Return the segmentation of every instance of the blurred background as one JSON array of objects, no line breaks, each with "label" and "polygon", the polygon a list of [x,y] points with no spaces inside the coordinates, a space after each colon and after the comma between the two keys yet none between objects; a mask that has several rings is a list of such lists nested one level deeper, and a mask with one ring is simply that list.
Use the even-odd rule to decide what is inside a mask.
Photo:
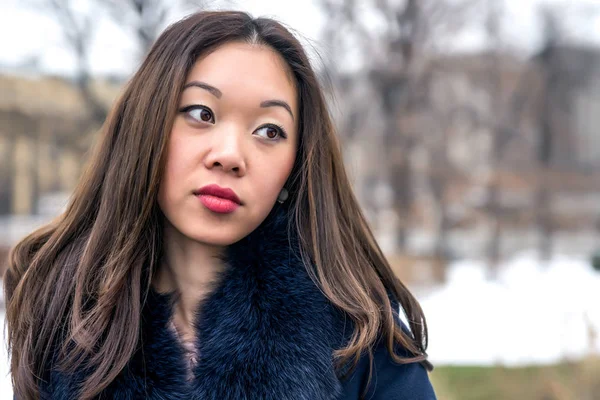
[{"label": "blurred background", "polygon": [[[429,355],[436,368],[430,375],[440,399],[600,399],[600,132],[600,0],[309,0],[305,1],[65,0],[0,0],[0,264],[4,270],[7,251],[19,238],[61,212],[79,176],[97,132],[117,95],[156,37],[169,24],[197,9],[242,9],[256,16],[272,16],[288,25],[301,37],[326,88],[354,188],[382,247],[399,277],[416,293],[428,320],[430,336]],[[0,347],[0,399],[12,399],[5,346]]]}]

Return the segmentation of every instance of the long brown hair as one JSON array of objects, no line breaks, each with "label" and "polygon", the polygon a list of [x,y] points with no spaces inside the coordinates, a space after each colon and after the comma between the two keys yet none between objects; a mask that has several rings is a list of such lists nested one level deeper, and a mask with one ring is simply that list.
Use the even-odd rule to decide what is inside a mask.
[{"label": "long brown hair", "polygon": [[[50,363],[64,371],[71,372],[84,367],[90,371],[82,385],[81,399],[92,398],[108,385],[126,365],[138,345],[141,311],[162,247],[162,217],[156,199],[168,141],[181,91],[189,71],[198,57],[226,42],[242,41],[270,46],[282,56],[292,71],[297,86],[300,106],[298,156],[287,185],[292,195],[290,200],[301,243],[303,258],[312,277],[332,303],[353,320],[354,330],[347,347],[335,351],[337,366],[354,364],[365,351],[371,356],[373,344],[380,338],[385,338],[388,349],[397,362],[426,361],[427,329],[422,309],[409,291],[393,274],[360,209],[345,171],[338,141],[318,80],[299,41],[279,23],[265,18],[255,19],[243,12],[200,12],[192,15],[170,26],[158,39],[114,106],[103,127],[92,157],[64,213],[50,223],[22,239],[11,251],[4,286],[7,302],[7,323],[13,387],[18,398],[37,398],[40,378]],[[413,338],[398,327],[390,297],[401,305],[407,317]],[[393,351],[400,343],[412,357],[401,357]]]}]

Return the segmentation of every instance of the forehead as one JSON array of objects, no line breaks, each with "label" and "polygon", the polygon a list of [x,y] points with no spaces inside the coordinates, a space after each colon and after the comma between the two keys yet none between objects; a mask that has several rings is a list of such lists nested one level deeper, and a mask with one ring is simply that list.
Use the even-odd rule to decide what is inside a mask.
[{"label": "forehead", "polygon": [[227,96],[227,92],[237,92],[241,90],[267,96],[272,96],[284,97],[295,105],[297,93],[292,71],[283,58],[273,49],[264,45],[251,44],[243,42],[231,42],[222,45],[202,56],[196,61],[188,75],[186,82],[200,80],[216,87]]}]

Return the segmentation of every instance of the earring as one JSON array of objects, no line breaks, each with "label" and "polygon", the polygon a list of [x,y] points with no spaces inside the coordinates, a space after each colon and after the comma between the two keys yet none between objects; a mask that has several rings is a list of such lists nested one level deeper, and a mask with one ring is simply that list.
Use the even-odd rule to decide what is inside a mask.
[{"label": "earring", "polygon": [[280,203],[284,203],[287,199],[289,196],[288,190],[285,188],[283,188],[280,193],[277,199],[278,202]]}]

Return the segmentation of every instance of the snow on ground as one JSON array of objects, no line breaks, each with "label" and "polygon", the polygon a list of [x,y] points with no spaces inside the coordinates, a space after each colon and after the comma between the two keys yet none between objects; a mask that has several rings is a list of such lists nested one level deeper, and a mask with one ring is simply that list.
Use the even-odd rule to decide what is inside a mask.
[{"label": "snow on ground", "polygon": [[[428,352],[434,365],[454,364],[459,365],[503,365],[510,366],[554,363],[566,360],[577,360],[593,352],[600,355],[600,339],[591,347],[590,332],[594,331],[600,337],[600,273],[594,272],[588,260],[558,256],[545,265],[540,265],[534,253],[528,252],[520,255],[500,266],[498,278],[492,281],[486,279],[484,262],[464,260],[449,266],[448,280],[445,285],[419,298],[428,322],[430,338]],[[12,398],[6,347],[0,345],[0,400]],[[0,323],[4,324],[4,310],[0,314]]]},{"label": "snow on ground", "polygon": [[592,269],[589,260],[558,256],[545,265],[539,264],[534,253],[528,252],[520,255],[501,266],[496,281],[486,280],[484,265],[481,261],[461,261],[450,266],[448,283],[420,299],[427,319],[430,337],[428,351],[431,361],[435,364],[505,365],[509,366],[556,363],[565,360],[576,360],[592,353],[600,354],[600,341],[593,338],[593,332],[600,336],[600,274]]}]

